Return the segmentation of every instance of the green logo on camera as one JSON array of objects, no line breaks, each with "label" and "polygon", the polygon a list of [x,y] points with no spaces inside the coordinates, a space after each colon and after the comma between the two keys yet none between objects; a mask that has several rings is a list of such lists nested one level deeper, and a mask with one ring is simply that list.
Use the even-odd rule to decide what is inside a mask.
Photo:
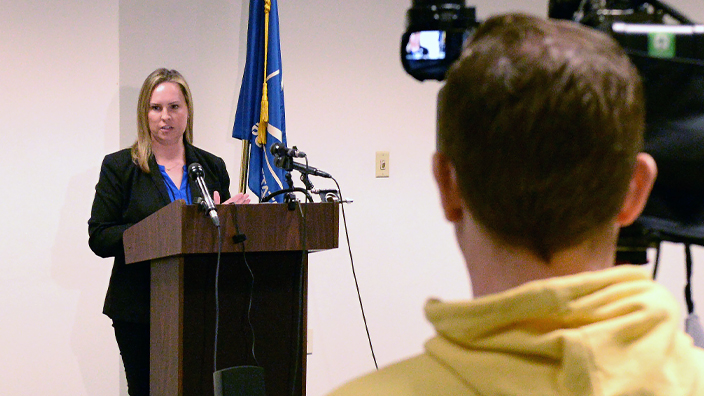
[{"label": "green logo on camera", "polygon": [[674,33],[657,32],[657,33],[648,33],[648,54],[653,57],[664,58],[673,58],[676,53],[675,41],[676,42]]}]

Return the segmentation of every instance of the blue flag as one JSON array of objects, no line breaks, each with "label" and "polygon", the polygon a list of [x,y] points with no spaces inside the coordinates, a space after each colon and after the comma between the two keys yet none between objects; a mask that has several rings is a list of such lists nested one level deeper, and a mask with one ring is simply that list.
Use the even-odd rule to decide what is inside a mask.
[{"label": "blue flag", "polygon": [[[267,68],[269,124],[266,128],[266,145],[256,142],[260,131],[260,115],[263,91],[265,54],[265,0],[251,0],[249,10],[246,63],[238,101],[232,136],[241,140],[245,139],[251,142],[249,158],[249,168],[248,187],[261,199],[272,193],[284,189],[286,171],[275,166],[273,156],[270,152],[270,146],[277,142],[286,146],[283,82],[282,78],[278,10],[276,0],[271,0],[269,20]],[[283,196],[279,195],[273,199],[278,202],[282,202]]]}]

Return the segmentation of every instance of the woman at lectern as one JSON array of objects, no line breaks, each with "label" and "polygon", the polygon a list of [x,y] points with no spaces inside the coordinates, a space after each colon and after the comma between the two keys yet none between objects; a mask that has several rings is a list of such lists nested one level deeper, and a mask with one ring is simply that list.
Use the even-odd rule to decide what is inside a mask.
[{"label": "woman at lectern", "polygon": [[151,73],[142,84],[137,107],[137,140],[132,146],[108,155],[103,159],[89,222],[89,246],[94,253],[101,257],[114,257],[114,264],[104,305],[103,313],[112,319],[116,338],[126,373],[129,395],[149,395],[149,360],[150,268],[148,262],[126,265],[122,237],[125,230],[175,200],[182,199],[191,204],[200,194],[197,186],[189,181],[187,164],[200,163],[204,171],[204,180],[216,204],[249,203],[248,194],[240,194],[230,197],[229,188],[230,181],[224,160],[192,145],[193,129],[193,104],[190,90],[183,76],[178,71],[161,68]]}]

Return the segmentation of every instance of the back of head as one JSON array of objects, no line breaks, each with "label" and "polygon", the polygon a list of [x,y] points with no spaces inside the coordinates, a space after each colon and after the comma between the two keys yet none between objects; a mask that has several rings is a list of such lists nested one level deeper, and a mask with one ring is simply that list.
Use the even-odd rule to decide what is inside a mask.
[{"label": "back of head", "polygon": [[474,217],[498,242],[528,249],[548,261],[553,254],[584,241],[616,217],[626,193],[636,157],[643,144],[644,112],[640,79],[623,50],[609,36],[568,21],[545,20],[520,14],[493,17],[483,23],[470,40],[461,58],[449,71],[438,101],[438,150],[447,156],[456,168],[462,195]]}]

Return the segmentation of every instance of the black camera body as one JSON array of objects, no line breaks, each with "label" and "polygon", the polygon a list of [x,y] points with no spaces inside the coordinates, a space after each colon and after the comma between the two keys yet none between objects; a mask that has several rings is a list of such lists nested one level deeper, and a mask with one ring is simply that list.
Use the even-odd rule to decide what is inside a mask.
[{"label": "black camera body", "polygon": [[620,43],[629,55],[662,59],[669,59],[675,62],[697,63],[704,60],[704,26],[695,23],[678,11],[659,0],[550,0],[547,14],[550,18],[571,20],[607,33]]},{"label": "black camera body", "polygon": [[[683,58],[687,60],[704,60],[704,27],[695,24],[688,18],[670,6],[658,0],[550,0],[548,4],[548,18],[566,19],[607,32],[631,53],[638,53],[655,57]],[[475,7],[467,7],[464,0],[412,0],[411,8],[406,12],[406,30],[401,39],[400,56],[404,70],[419,81],[430,79],[442,81],[448,68],[461,54],[464,43],[480,23],[477,19]],[[664,47],[668,40],[672,43]],[[668,23],[668,19],[676,23]]]},{"label": "black camera body", "polygon": [[[704,150],[704,69],[704,25],[695,23],[681,13],[659,0],[550,0],[548,6],[548,18],[569,20],[606,32],[621,44],[641,74],[645,88],[646,120],[645,151],[651,154],[658,164],[659,176],[644,212],[634,225],[622,229],[619,241],[619,256],[632,263],[646,262],[646,249],[663,241],[685,242],[704,246]],[[464,0],[414,0],[406,16],[406,30],[401,39],[401,61],[406,72],[418,80],[443,80],[448,69],[461,55],[465,40],[479,27],[474,7],[466,7]]]},{"label": "black camera body", "polygon": [[646,249],[665,241],[690,243],[704,246],[704,174],[704,154],[700,149],[704,143],[704,74],[704,25],[698,24],[660,0],[551,0],[548,12],[550,18],[567,19],[606,32],[622,45],[641,75],[645,90],[646,122],[645,151],[652,155],[658,165],[658,178],[643,213],[634,224],[621,230],[619,239],[617,256],[628,257],[625,261],[635,263],[646,263]]},{"label": "black camera body", "polygon": [[450,65],[459,58],[462,51],[464,41],[479,24],[474,7],[466,7],[464,0],[435,1],[431,0],[413,0],[412,7],[406,12],[406,30],[401,39],[400,55],[402,64],[406,72],[420,81],[431,79],[441,81]]}]

